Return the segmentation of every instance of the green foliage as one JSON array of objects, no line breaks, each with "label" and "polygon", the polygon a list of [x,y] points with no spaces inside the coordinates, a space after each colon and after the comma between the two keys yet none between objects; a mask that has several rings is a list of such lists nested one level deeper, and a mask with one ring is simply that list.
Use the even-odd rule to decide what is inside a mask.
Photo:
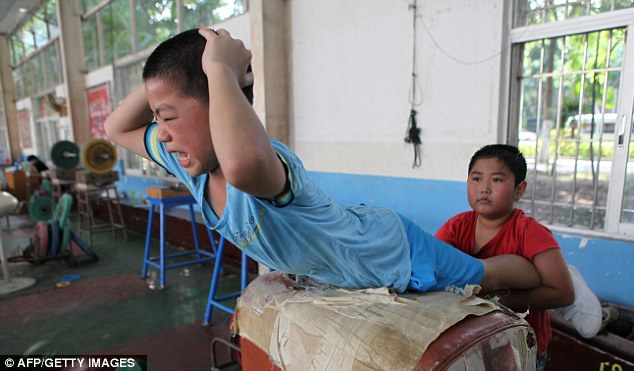
[{"label": "green foliage", "polygon": [[[592,152],[594,159],[598,159],[599,154],[598,147],[598,143],[593,143],[591,152],[591,146],[589,142],[580,142],[578,148],[580,159],[589,159]],[[574,142],[564,142],[559,144],[558,153],[558,158],[575,158],[577,151],[577,144]],[[602,143],[601,148],[601,157],[604,159],[611,159],[613,155],[613,143]],[[520,151],[527,157],[534,157],[536,153],[534,144],[520,144],[519,147]],[[557,148],[555,142],[551,141],[548,152],[551,159],[555,159],[555,153]]]},{"label": "green foliage", "polygon": [[[578,159],[590,159],[591,152],[595,160],[599,158],[599,145],[598,141],[593,142],[591,147],[591,141],[581,141],[578,146]],[[558,148],[558,158],[573,158],[577,157],[577,142],[569,140],[570,141],[560,141]],[[614,142],[611,140],[601,142],[601,158],[605,160],[613,159],[614,151]],[[536,150],[534,141],[527,143],[521,143],[517,146],[526,158],[536,157]],[[556,143],[553,139],[550,143],[548,152],[551,159],[555,159]],[[629,158],[634,160],[634,144],[629,149]],[[537,150],[540,151],[543,144],[541,140],[539,140]]]}]

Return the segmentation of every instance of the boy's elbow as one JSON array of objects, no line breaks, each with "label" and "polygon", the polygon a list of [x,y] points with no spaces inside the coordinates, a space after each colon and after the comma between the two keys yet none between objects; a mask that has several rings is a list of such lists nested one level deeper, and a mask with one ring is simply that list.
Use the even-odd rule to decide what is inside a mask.
[{"label": "boy's elbow", "polygon": [[253,165],[252,162],[236,160],[237,161],[227,161],[222,164],[222,171],[227,183],[240,190],[247,191],[258,169],[257,165]]},{"label": "boy's elbow", "polygon": [[246,156],[242,158],[235,158],[231,161],[225,161],[221,164],[224,177],[229,184],[242,191],[256,196],[261,197],[263,191],[267,197],[269,195],[261,188],[265,186],[267,177],[269,177],[270,169],[264,156]]},{"label": "boy's elbow", "polygon": [[108,138],[118,143],[122,140],[122,136],[126,133],[125,131],[115,117],[112,117],[115,115],[111,115],[107,117],[104,123],[104,130]]},{"label": "boy's elbow", "polygon": [[575,297],[574,289],[570,288],[572,289],[566,290],[564,291],[561,296],[562,305],[560,306],[564,307],[568,306],[574,303]]},{"label": "boy's elbow", "polygon": [[117,132],[116,134],[115,126],[112,121],[111,116],[108,116],[105,121],[104,124],[104,130],[106,134],[109,138],[115,139]]}]

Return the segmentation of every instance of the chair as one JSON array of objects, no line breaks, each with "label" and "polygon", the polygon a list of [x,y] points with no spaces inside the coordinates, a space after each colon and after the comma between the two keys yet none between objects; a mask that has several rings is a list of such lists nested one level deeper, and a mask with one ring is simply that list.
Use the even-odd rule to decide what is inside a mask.
[{"label": "chair", "polygon": [[[225,241],[224,237],[221,237],[218,244],[215,263],[211,283],[207,306],[203,322],[203,326],[210,326],[214,307],[222,310],[230,314],[234,313],[233,309],[220,302],[235,298],[241,295],[247,284],[248,264],[248,256],[243,252],[241,252],[241,283],[240,290],[217,298],[217,290],[221,272],[222,272],[222,261],[225,245]],[[207,229],[214,251],[216,246],[213,238],[211,230]]]},{"label": "chair", "polygon": [[[150,204],[146,234],[146,238],[143,263],[141,274],[142,279],[148,277],[148,267],[152,267],[159,271],[159,283],[158,287],[162,289],[166,287],[166,270],[172,269],[188,265],[212,261],[216,259],[215,241],[212,238],[211,241],[214,252],[209,252],[200,248],[197,230],[197,226],[193,206],[196,201],[192,196],[181,196],[164,198],[146,197]],[[166,209],[178,206],[188,206],[191,223],[195,250],[180,252],[169,254],[165,253]],[[154,210],[158,207],[159,211],[159,255],[155,257],[150,257],[152,229],[154,217]],[[185,261],[168,264],[168,260],[195,254],[195,258]]]}]

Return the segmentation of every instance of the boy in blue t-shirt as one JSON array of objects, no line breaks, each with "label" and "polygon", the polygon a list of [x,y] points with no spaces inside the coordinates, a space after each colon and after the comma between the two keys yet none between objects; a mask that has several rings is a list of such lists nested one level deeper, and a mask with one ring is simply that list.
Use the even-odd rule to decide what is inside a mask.
[{"label": "boy in blue t-shirt", "polygon": [[252,53],[223,29],[215,30],[203,29],[184,32],[160,44],[149,57],[143,71],[144,83],[133,91],[106,120],[105,128],[109,136],[118,143],[141,156],[155,161],[186,184],[201,208],[205,223],[258,262],[287,273],[306,275],[326,283],[347,288],[391,287],[400,293],[408,289],[419,291],[442,290],[449,286],[480,285],[485,291],[501,287],[528,288],[539,286],[542,280],[533,265],[524,258],[513,255],[503,255],[480,260],[463,253],[435,238],[410,221],[391,210],[377,207],[339,205],[321,191],[309,177],[299,158],[282,143],[269,138],[262,124],[251,106],[253,75],[248,69]]}]

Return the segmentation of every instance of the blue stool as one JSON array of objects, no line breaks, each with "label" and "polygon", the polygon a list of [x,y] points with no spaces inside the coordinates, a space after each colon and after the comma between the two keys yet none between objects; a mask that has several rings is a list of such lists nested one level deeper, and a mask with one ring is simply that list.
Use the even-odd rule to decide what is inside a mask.
[{"label": "blue stool", "polygon": [[[144,257],[144,261],[141,274],[142,278],[146,278],[148,265],[152,266],[158,269],[160,273],[160,288],[162,289],[166,286],[165,279],[165,270],[198,263],[213,261],[217,255],[215,241],[211,239],[213,253],[200,249],[195,217],[193,207],[195,200],[192,196],[181,196],[183,197],[160,198],[148,197],[147,199],[150,203],[149,215],[147,227],[146,239]],[[195,246],[195,250],[165,255],[165,212],[168,208],[182,205],[187,205],[189,210]],[[158,257],[150,257],[151,234],[154,214],[154,210],[157,205],[160,211],[160,252]],[[196,254],[196,258],[188,261],[167,265],[165,264],[167,259],[189,255]]]},{"label": "blue stool", "polygon": [[[231,314],[235,313],[233,309],[220,302],[239,297],[247,284],[248,264],[248,257],[243,251],[241,254],[241,283],[240,290],[220,297],[216,297],[218,284],[221,271],[222,273],[222,261],[225,245],[225,240],[222,236],[219,241],[211,284],[206,310],[203,323],[203,326],[209,326],[211,323],[211,319],[214,306],[215,307]],[[208,233],[212,242],[213,240],[211,230],[208,229]]]}]

